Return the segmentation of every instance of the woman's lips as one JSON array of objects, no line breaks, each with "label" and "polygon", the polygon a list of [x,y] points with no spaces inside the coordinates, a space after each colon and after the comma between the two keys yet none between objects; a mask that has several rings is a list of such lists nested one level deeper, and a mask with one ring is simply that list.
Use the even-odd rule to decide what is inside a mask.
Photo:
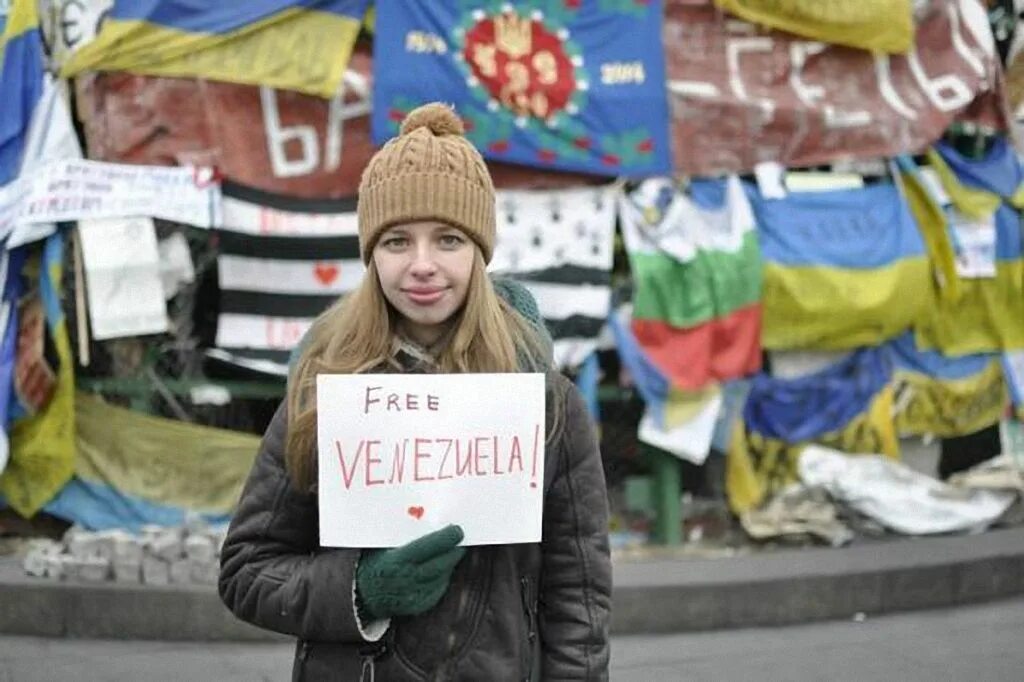
[{"label": "woman's lips", "polygon": [[407,297],[415,304],[425,306],[432,305],[442,298],[445,288],[414,288],[403,290]]}]

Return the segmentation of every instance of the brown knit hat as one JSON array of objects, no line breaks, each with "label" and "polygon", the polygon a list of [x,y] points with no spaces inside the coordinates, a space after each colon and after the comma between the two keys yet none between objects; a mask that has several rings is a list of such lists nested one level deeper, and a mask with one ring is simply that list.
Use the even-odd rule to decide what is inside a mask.
[{"label": "brown knit hat", "polygon": [[358,211],[360,250],[364,263],[368,263],[377,240],[386,228],[401,222],[432,219],[449,223],[466,233],[480,247],[486,263],[490,261],[495,239],[495,196],[493,182],[479,152],[465,139],[462,121],[449,106],[439,103],[430,103],[411,111],[401,125],[399,136],[391,139],[372,157],[362,175],[358,198]]}]

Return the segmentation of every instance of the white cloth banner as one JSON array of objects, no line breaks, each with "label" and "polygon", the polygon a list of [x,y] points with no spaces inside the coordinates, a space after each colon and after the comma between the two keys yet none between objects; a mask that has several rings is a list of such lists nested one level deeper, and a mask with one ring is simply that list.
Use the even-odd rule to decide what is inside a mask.
[{"label": "white cloth banner", "polygon": [[668,452],[680,458],[699,466],[704,464],[710,452],[714,430],[721,411],[723,399],[719,390],[701,406],[693,417],[679,424],[660,426],[650,408],[645,411],[638,428],[638,438],[643,442]]},{"label": "white cloth banner", "polygon": [[824,487],[832,496],[895,532],[911,535],[920,535],[984,529],[1001,516],[1015,499],[1015,494],[980,490],[964,491],[912,470],[900,463],[880,455],[864,454],[852,455],[812,444],[802,451],[798,465],[800,478],[806,485]]},{"label": "white cloth banner", "polygon": [[146,216],[207,228],[219,225],[221,209],[219,185],[212,180],[212,170],[207,168],[143,166],[68,159],[48,163],[0,189],[0,237],[4,237],[18,226],[61,221]]},{"label": "white cloth banner", "polygon": [[87,297],[93,338],[98,340],[166,332],[169,326],[163,287],[160,274],[160,262],[154,224],[150,218],[127,218],[126,219],[84,220],[79,222],[79,232],[85,269]]},{"label": "white cloth banner", "polygon": [[317,390],[319,465],[318,491],[321,545],[348,547],[396,547],[452,523],[463,527],[466,545],[533,543],[541,540],[544,479],[545,416],[545,375],[537,374],[396,374],[318,375]]}]

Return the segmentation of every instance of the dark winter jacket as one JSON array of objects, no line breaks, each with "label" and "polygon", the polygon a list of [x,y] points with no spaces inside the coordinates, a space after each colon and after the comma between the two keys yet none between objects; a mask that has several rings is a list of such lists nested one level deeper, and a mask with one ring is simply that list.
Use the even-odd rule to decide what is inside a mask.
[{"label": "dark winter jacket", "polygon": [[548,405],[558,398],[564,407],[564,426],[546,452],[542,543],[471,547],[455,570],[447,593],[433,609],[419,616],[394,618],[383,640],[368,644],[361,635],[354,608],[354,573],[360,550],[323,548],[318,545],[318,506],[315,494],[296,491],[286,474],[283,458],[287,421],[284,404],[276,413],[266,433],[223,548],[219,589],[222,600],[238,617],[259,626],[298,637],[293,680],[370,679],[370,666],[377,681],[432,680],[498,681],[511,680],[604,680],[608,678],[611,569],[607,537],[607,503],[602,466],[592,422],[578,392],[562,375],[548,373]]}]

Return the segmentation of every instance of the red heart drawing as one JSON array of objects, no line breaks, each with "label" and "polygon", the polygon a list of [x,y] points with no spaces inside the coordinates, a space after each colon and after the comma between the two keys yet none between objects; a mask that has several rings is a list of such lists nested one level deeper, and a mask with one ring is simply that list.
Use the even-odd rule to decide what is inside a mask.
[{"label": "red heart drawing", "polygon": [[421,519],[424,514],[424,507],[420,506],[412,506],[408,508],[407,513],[412,516],[418,520]]},{"label": "red heart drawing", "polygon": [[325,286],[329,285],[336,280],[340,273],[340,269],[337,265],[328,263],[317,263],[314,268],[314,273],[317,279]]}]

